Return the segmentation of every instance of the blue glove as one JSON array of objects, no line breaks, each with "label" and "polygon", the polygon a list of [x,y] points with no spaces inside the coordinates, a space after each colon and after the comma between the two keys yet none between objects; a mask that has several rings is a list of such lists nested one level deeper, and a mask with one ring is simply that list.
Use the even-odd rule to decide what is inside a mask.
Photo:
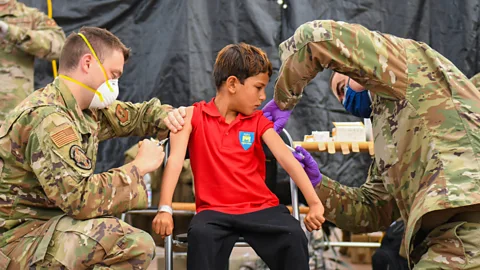
[{"label": "blue glove", "polygon": [[280,133],[286,125],[292,111],[290,110],[286,110],[282,111],[277,105],[273,99],[266,104],[262,110],[265,117],[271,121],[274,122],[274,130],[278,133]]},{"label": "blue glove", "polygon": [[321,183],[322,177],[322,175],[319,170],[318,165],[310,153],[300,146],[295,147],[296,152],[293,152],[294,157],[298,160],[304,169],[311,182],[314,188],[315,187]]}]

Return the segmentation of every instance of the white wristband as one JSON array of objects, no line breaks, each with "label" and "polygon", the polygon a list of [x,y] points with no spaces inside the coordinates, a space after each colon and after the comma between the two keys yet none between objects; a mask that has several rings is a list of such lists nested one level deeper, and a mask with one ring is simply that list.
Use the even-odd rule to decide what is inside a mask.
[{"label": "white wristband", "polygon": [[168,205],[161,205],[158,210],[158,212],[166,212],[171,214],[172,216],[173,214],[173,212],[172,208]]}]

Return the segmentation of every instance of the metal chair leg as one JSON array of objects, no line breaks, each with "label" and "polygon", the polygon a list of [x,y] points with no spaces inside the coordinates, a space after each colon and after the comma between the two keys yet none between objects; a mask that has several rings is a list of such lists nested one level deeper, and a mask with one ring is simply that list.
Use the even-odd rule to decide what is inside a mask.
[{"label": "metal chair leg", "polygon": [[173,270],[173,251],[172,246],[173,244],[172,235],[167,236],[164,241],[165,259],[165,270]]},{"label": "metal chair leg", "polygon": [[[164,243],[165,263],[165,270],[173,270],[173,237],[174,236],[170,235],[165,238]],[[164,147],[165,155],[164,161],[163,163],[165,169],[168,161],[169,153],[169,142],[168,140]]]},{"label": "metal chair leg", "polygon": [[292,202],[292,213],[294,217],[298,220],[299,220],[299,213],[298,194],[298,190],[296,185],[292,179],[290,177],[290,183]]},{"label": "metal chair leg", "polygon": [[[289,179],[290,183],[291,198],[292,204],[292,214],[298,221],[299,219],[299,213],[298,194],[298,189],[295,183],[292,178]],[[288,139],[288,145],[293,148],[293,140],[290,135],[286,129],[283,129],[283,133],[285,134]]]}]

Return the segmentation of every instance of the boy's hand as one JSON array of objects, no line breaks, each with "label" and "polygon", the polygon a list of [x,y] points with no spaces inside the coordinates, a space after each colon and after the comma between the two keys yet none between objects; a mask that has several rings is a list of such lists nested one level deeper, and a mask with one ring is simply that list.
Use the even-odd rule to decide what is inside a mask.
[{"label": "boy's hand", "polygon": [[309,206],[310,208],[308,213],[304,220],[304,222],[308,231],[310,232],[314,230],[318,230],[322,227],[320,226],[325,222],[324,213],[324,207],[323,205],[320,201],[319,203]]},{"label": "boy's hand", "polygon": [[172,234],[174,226],[173,221],[172,215],[170,213],[164,212],[159,212],[155,217],[152,223],[152,227],[155,232],[160,235],[161,235],[162,239]]}]

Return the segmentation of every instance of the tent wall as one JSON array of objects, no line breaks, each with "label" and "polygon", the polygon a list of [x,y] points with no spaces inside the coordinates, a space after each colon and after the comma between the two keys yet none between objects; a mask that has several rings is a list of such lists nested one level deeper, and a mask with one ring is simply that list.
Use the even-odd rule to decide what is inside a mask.
[{"label": "tent wall", "polygon": [[[100,0],[65,1],[53,0],[53,17],[68,35],[83,26],[95,26],[107,28],[122,39],[127,46],[132,48],[133,55],[125,67],[124,75],[120,81],[120,100],[137,102],[156,97],[173,106],[188,105],[200,100],[209,99],[215,95],[211,74],[216,53],[227,44],[237,42],[246,42],[263,48],[268,54],[274,66],[274,75],[267,89],[268,99],[273,96],[273,83],[278,73],[280,63],[277,51],[279,43],[292,35],[295,29],[303,23],[315,19],[331,19],[362,24],[371,29],[425,42],[447,57],[470,77],[479,71],[479,30],[480,2],[475,0],[407,0],[403,1],[371,0],[340,1],[334,0],[293,0],[278,4],[277,0]],[[306,89],[305,96],[295,110],[287,127],[295,140],[303,140],[303,135],[315,130],[331,130],[333,121],[354,121],[359,119],[347,114],[328,88],[329,72],[322,72]],[[370,159],[367,154],[341,155],[316,154],[323,172],[345,184],[358,186],[365,180]],[[101,143],[96,171],[100,172],[122,164],[124,159],[119,155],[140,138],[120,138]],[[36,61],[36,87],[42,87],[52,80],[51,65],[45,61]],[[20,0],[28,5],[47,12],[47,2],[42,0]]]}]

